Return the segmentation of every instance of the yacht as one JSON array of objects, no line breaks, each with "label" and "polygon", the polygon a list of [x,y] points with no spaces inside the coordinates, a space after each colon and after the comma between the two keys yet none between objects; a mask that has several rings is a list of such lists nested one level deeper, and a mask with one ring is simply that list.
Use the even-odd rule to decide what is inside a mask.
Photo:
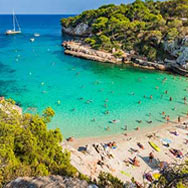
[{"label": "yacht", "polygon": [[[19,34],[21,33],[21,29],[19,25],[18,21],[15,15],[14,10],[13,13],[13,17],[12,15],[13,23],[13,29],[12,30],[8,30],[6,31],[6,35],[10,35]],[[16,30],[16,26],[17,24],[17,28]]]}]

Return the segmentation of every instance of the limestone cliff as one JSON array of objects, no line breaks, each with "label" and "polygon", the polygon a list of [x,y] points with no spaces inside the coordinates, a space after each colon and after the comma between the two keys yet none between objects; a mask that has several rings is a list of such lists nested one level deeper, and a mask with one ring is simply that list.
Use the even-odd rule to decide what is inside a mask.
[{"label": "limestone cliff", "polygon": [[84,23],[81,23],[79,24],[75,27],[66,27],[62,26],[62,32],[63,32],[69,35],[75,36],[86,37],[91,35],[91,29],[88,25]]},{"label": "limestone cliff", "polygon": [[164,48],[171,56],[171,57],[180,67],[185,69],[188,70],[188,36],[185,36],[184,38],[170,42],[171,43],[165,42],[164,43]]}]

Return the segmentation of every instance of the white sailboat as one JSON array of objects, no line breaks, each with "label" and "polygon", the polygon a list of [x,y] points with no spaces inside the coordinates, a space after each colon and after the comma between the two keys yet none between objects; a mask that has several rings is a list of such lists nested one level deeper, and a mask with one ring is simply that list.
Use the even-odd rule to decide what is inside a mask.
[{"label": "white sailboat", "polygon": [[[21,29],[19,25],[18,21],[15,15],[14,10],[13,11],[13,30],[7,30],[6,33],[7,35],[20,34],[21,33]],[[18,28],[18,30],[16,30],[16,29],[16,24]]]}]

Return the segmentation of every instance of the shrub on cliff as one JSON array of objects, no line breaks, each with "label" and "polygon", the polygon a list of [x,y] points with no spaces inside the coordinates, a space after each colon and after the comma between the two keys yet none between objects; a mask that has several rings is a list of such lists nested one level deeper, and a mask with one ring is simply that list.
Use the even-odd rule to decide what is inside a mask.
[{"label": "shrub on cliff", "polygon": [[[139,55],[144,55],[150,59],[150,60],[154,60],[161,57],[160,54],[155,52],[160,48],[163,41],[171,41],[179,38],[184,36],[188,34],[187,25],[188,27],[188,0],[176,0],[162,1],[144,0],[146,1],[139,0],[135,0],[135,2],[126,5],[122,4],[117,6],[112,4],[103,6],[98,9],[85,11],[81,14],[75,17],[70,17],[62,20],[62,25],[65,27],[76,27],[80,23],[86,23],[91,28],[92,28],[90,40],[85,40],[94,48],[103,49],[109,51],[113,48],[117,48],[116,43],[123,50],[134,50],[141,54]],[[147,45],[149,50],[150,49],[148,53],[143,53],[142,45]],[[165,53],[163,50],[163,54]]]},{"label": "shrub on cliff", "polygon": [[116,177],[115,177],[109,173],[102,172],[99,174],[98,181],[97,185],[102,188],[107,187],[116,188],[120,188],[124,187],[124,183]]},{"label": "shrub on cliff", "polygon": [[62,152],[62,148],[59,143],[62,141],[62,136],[59,129],[52,130],[48,130],[46,123],[49,122],[55,113],[50,107],[45,110],[42,116],[35,114],[21,114],[16,110],[14,108],[14,104],[13,100],[0,100],[0,186],[14,179],[19,176],[44,176],[52,174],[75,176],[77,171],[70,163],[70,153],[66,151]]},{"label": "shrub on cliff", "polygon": [[150,188],[169,188],[167,187],[187,188],[188,186],[188,161],[184,161],[186,162],[182,164],[172,164],[162,172],[161,176],[160,176],[159,180],[153,182],[150,186]]}]

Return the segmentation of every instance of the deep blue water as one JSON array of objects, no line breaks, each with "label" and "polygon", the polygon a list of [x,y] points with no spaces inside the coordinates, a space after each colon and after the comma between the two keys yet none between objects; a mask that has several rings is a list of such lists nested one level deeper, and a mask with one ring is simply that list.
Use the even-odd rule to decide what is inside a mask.
[{"label": "deep blue water", "polygon": [[[172,119],[180,115],[184,115],[188,108],[183,102],[182,98],[188,95],[188,82],[186,78],[156,71],[150,71],[127,67],[117,66],[90,61],[64,55],[61,43],[71,37],[61,35],[61,30],[60,19],[66,16],[60,15],[18,15],[17,17],[22,29],[22,34],[13,36],[7,36],[4,34],[7,29],[12,29],[11,16],[0,16],[0,95],[13,98],[23,108],[24,112],[41,113],[44,108],[50,106],[55,110],[56,114],[48,128],[60,128],[65,137],[72,136],[79,137],[108,135],[122,133],[125,125],[131,130],[138,126],[142,127],[151,126],[147,121],[153,120],[152,126],[155,126],[165,122],[160,113],[164,110]],[[33,33],[40,33],[40,37],[36,37],[34,43],[30,42],[30,38],[34,38]],[[119,120],[119,123],[113,124],[109,122],[114,119]],[[173,101],[169,102],[169,96],[173,97]],[[143,120],[139,125],[136,120]],[[164,94],[164,90],[168,90],[168,94]],[[152,94],[153,100],[149,99]],[[142,104],[137,104],[139,100]],[[105,114],[108,110],[109,114]],[[105,129],[109,127],[108,131]]]}]

